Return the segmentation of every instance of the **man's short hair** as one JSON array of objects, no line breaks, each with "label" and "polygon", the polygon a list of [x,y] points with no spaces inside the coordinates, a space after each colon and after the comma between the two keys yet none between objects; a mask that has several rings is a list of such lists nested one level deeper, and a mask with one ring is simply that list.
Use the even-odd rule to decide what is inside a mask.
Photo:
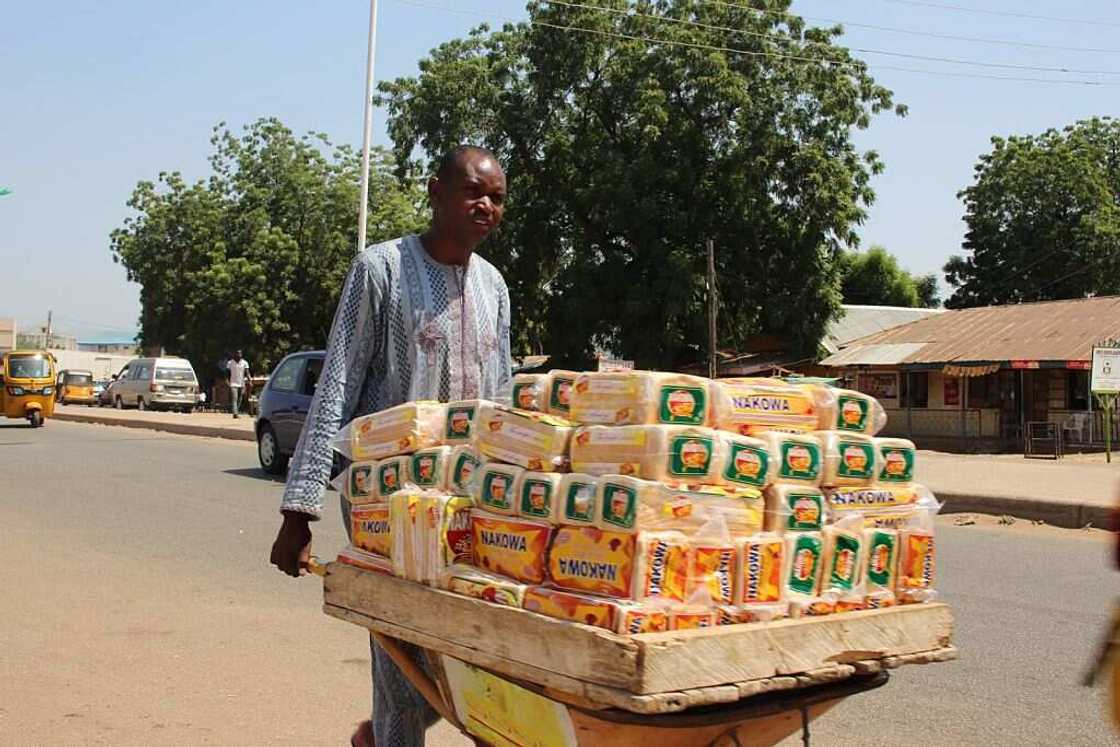
[{"label": "man's short hair", "polygon": [[449,178],[453,174],[462,172],[462,158],[470,153],[492,158],[497,161],[495,154],[487,148],[473,145],[459,145],[445,153],[438,161],[435,176],[442,180]]}]

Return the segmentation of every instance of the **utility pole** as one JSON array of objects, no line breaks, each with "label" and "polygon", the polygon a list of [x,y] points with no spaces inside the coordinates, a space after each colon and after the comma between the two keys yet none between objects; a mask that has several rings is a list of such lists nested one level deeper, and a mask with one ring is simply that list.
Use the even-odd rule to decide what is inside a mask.
[{"label": "utility pole", "polygon": [[716,339],[718,294],[716,284],[714,249],[714,242],[710,237],[707,241],[707,281],[708,303],[708,377],[715,380],[717,374],[717,364]]},{"label": "utility pole", "polygon": [[372,131],[372,91],[374,80],[374,69],[376,46],[377,22],[377,0],[371,0],[367,47],[367,66],[364,93],[364,125],[361,172],[358,238],[358,252],[364,251],[366,243],[370,160],[370,154]]},{"label": "utility pole", "polygon": [[45,347],[49,350],[51,347],[53,326],[52,322],[53,310],[48,310],[46,334],[46,343]]}]

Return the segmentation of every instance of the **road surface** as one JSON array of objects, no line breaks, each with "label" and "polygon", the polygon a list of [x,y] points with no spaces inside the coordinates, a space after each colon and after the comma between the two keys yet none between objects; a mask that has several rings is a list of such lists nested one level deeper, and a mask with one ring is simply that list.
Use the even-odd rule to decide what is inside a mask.
[{"label": "road surface", "polygon": [[[368,648],[362,631],[321,614],[318,579],[289,580],[267,565],[268,549],[277,527],[280,484],[257,471],[253,444],[55,421],[37,431],[0,422],[0,558],[8,579],[0,616],[0,744],[259,744],[342,745],[369,705]],[[898,670],[886,688],[850,700],[813,725],[813,744],[879,745],[950,744],[987,745],[1111,744],[1114,738],[1102,717],[1101,692],[1076,685],[1103,625],[1120,575],[1105,566],[1107,547],[1098,533],[983,522],[958,528],[950,517],[941,524],[939,583],[958,618],[959,662]],[[333,493],[325,520],[315,525],[317,552],[327,558],[345,542]],[[430,734],[429,745],[467,744],[446,725]]]}]

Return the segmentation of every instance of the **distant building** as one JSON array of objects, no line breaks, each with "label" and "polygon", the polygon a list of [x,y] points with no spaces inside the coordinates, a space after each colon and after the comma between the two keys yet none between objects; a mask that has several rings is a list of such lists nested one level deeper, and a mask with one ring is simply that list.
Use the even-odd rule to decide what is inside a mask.
[{"label": "distant building", "polygon": [[25,349],[78,350],[77,337],[54,331],[48,334],[48,327],[45,323],[38,326],[31,332],[17,334],[17,347]]},{"label": "distant building", "polygon": [[81,351],[121,355],[132,355],[136,354],[138,347],[136,342],[132,340],[119,339],[119,340],[78,341],[77,345],[77,349]]},{"label": "distant building", "polygon": [[15,349],[17,342],[17,324],[15,318],[0,318],[0,352]]}]

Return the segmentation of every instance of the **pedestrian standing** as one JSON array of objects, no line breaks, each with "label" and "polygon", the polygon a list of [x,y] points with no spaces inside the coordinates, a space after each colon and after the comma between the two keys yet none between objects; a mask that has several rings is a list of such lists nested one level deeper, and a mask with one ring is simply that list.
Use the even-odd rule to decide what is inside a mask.
[{"label": "pedestrian standing", "polygon": [[[509,293],[500,272],[473,251],[502,220],[507,180],[494,154],[482,148],[462,146],[445,155],[427,187],[433,217],[425,234],[411,235],[366,248],[352,263],[336,312],[319,383],[293,457],[281,508],[284,518],[272,549],[271,562],[290,575],[298,576],[311,551],[309,522],[320,518],[326,484],[332,467],[332,440],[340,428],[354,418],[414,400],[453,400],[497,397],[511,379]],[[353,746],[416,747],[423,744],[425,730],[439,717],[371,637],[374,688],[372,725],[366,721],[352,737]],[[410,655],[418,660],[419,651],[409,646]],[[349,509],[343,499],[344,518]]]},{"label": "pedestrian standing", "polygon": [[232,414],[235,419],[239,417],[239,410],[242,396],[249,377],[249,363],[243,359],[242,350],[237,350],[234,356],[227,365],[228,369]]}]

